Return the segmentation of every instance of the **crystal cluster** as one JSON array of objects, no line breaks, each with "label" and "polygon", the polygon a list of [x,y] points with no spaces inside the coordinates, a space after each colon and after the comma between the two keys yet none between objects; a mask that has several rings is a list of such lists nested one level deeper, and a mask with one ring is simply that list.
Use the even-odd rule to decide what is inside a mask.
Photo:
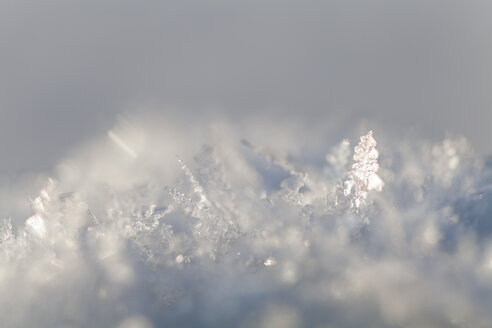
[{"label": "crystal cluster", "polygon": [[344,183],[344,194],[346,197],[350,197],[350,207],[356,211],[365,204],[368,196],[368,192],[373,190],[377,191],[381,191],[384,185],[384,181],[376,174],[379,168],[378,159],[379,153],[376,148],[377,143],[373,137],[372,131],[369,131],[367,135],[361,136],[359,144],[355,147],[353,159],[355,163],[353,164],[351,169],[348,174],[348,178]]}]

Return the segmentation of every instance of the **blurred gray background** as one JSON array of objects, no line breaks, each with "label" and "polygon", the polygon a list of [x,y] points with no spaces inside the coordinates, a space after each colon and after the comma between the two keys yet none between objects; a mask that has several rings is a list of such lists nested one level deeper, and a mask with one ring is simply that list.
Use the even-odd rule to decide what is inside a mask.
[{"label": "blurred gray background", "polygon": [[287,116],[293,120],[327,118],[335,120],[369,118],[396,133],[412,129],[431,139],[440,139],[448,132],[465,135],[481,154],[492,152],[492,1],[431,1],[290,1],[286,0],[201,1],[42,1],[0,0],[0,148],[2,152],[0,175],[51,168],[68,150],[86,139],[102,135],[114,123],[117,113],[148,108],[160,110],[166,115],[190,116],[192,120],[213,116],[239,120],[246,115],[262,121],[264,117]]}]

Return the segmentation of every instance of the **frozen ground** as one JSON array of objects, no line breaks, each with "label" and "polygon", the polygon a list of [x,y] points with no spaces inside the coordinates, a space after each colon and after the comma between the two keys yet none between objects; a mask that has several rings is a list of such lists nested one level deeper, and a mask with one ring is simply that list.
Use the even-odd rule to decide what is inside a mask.
[{"label": "frozen ground", "polygon": [[338,129],[336,133],[306,125],[274,123],[212,123],[205,128],[162,119],[134,120],[121,119],[111,130],[73,151],[48,174],[21,176],[1,183],[0,192],[2,222],[0,226],[0,320],[3,327],[318,327],[492,327],[492,163],[476,155],[463,137],[453,137],[434,143],[412,137],[388,136],[381,127]]}]

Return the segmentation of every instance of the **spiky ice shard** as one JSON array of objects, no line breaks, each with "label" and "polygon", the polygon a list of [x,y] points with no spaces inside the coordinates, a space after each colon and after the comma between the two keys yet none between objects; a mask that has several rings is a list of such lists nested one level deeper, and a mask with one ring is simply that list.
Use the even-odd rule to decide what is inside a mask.
[{"label": "spiky ice shard", "polygon": [[344,183],[344,195],[350,198],[350,208],[356,211],[360,208],[365,205],[368,196],[368,192],[373,190],[377,191],[381,191],[384,185],[383,181],[378,175],[379,165],[378,161],[379,153],[376,147],[377,143],[373,136],[372,130],[365,135],[360,137],[360,142],[354,149],[354,154],[353,159],[355,163],[353,165],[347,176],[348,178]]}]

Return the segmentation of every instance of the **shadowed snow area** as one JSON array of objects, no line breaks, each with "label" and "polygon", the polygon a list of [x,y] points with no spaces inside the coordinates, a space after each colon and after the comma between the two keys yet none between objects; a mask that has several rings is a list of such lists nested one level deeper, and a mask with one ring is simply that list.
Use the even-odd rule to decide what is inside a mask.
[{"label": "shadowed snow area", "polygon": [[48,176],[36,175],[2,183],[0,191],[1,211],[5,218],[0,225],[0,317],[3,327],[118,327],[122,328],[177,327],[486,327],[492,326],[492,174],[492,164],[474,154],[464,138],[450,138],[436,144],[410,137],[389,138],[381,128],[351,127],[338,134],[300,124],[295,130],[283,124],[218,122],[201,126],[154,117],[145,119],[121,119],[111,130],[71,153]]}]

